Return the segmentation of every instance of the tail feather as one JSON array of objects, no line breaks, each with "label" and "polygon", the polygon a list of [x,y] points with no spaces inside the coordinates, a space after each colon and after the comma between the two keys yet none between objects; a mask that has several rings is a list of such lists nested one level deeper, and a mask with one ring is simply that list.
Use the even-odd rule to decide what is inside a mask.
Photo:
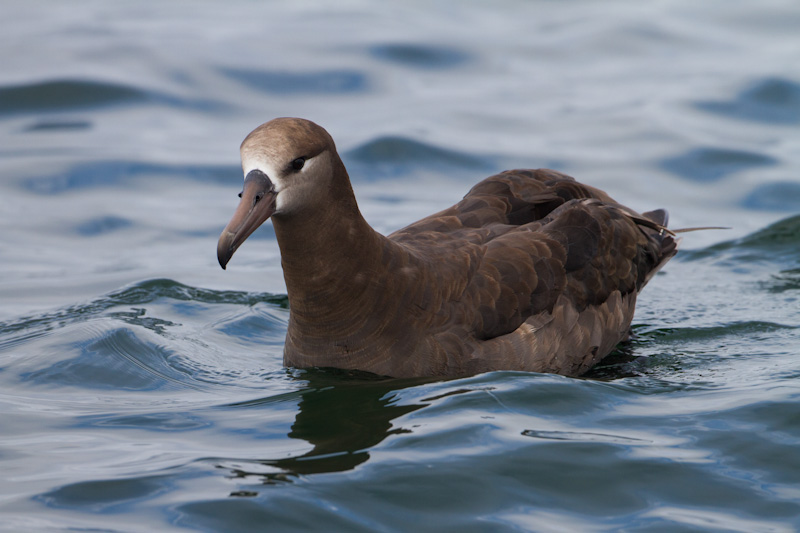
[{"label": "tail feather", "polygon": [[642,216],[663,227],[667,227],[669,219],[669,213],[664,209],[658,209],[642,213]]}]

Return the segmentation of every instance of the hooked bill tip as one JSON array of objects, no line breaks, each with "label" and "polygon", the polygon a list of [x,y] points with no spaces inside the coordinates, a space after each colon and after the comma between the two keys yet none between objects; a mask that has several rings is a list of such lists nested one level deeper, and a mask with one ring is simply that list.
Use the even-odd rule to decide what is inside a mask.
[{"label": "hooked bill tip", "polygon": [[218,261],[220,265],[223,270],[226,270],[227,263],[229,262],[230,258],[232,255],[232,253],[218,253]]},{"label": "hooked bill tip", "polygon": [[222,269],[226,271],[226,266],[235,251],[235,246],[231,245],[235,235],[225,229],[220,237],[217,248],[217,255],[218,261]]}]

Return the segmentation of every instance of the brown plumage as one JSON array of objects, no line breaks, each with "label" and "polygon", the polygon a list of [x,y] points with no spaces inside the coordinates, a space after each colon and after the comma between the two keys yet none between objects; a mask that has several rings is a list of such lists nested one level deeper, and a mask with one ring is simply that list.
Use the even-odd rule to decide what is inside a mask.
[{"label": "brown plumage", "polygon": [[666,228],[666,211],[639,214],[617,203],[603,191],[576,182],[573,178],[552,170],[510,170],[488,178],[475,185],[459,203],[384,237],[372,229],[359,212],[347,173],[326,130],[303,119],[279,118],[260,126],[245,139],[241,148],[245,181],[240,206],[219,239],[218,257],[223,269],[243,240],[271,215],[281,253],[290,306],[290,317],[284,353],[284,365],[296,367],[332,367],[361,370],[394,377],[467,375],[492,370],[521,370],[580,376],[627,338],[638,292],[676,251],[677,242]]}]

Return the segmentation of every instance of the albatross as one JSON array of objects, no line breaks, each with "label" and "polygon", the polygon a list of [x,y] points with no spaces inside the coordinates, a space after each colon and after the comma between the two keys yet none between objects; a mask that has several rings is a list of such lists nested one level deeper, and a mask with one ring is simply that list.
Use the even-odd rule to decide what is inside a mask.
[{"label": "albatross", "polygon": [[309,120],[279,117],[254,129],[240,145],[244,182],[240,203],[218,240],[218,261],[224,270],[241,243],[271,217],[280,251],[290,310],[283,365],[296,368],[323,367],[358,370],[391,377],[462,376],[497,370],[531,371],[578,376],[589,370],[628,337],[638,292],[676,252],[678,240],[667,228],[667,211],[661,210],[639,213],[614,201],[608,194],[551,169],[508,170],[479,181],[459,203],[385,236],[372,229],[359,210],[347,171],[328,132]]}]

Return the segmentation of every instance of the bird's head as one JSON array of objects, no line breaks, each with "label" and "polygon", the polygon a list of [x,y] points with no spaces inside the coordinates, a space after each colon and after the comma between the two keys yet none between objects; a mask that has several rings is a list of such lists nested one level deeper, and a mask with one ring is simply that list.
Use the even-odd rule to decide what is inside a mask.
[{"label": "bird's head", "polygon": [[223,231],[218,242],[217,255],[223,270],[238,247],[263,223],[271,217],[290,217],[308,209],[315,209],[329,197],[336,163],[339,159],[331,136],[321,127],[310,121],[296,118],[278,118],[261,125],[251,132],[242,143],[240,148],[244,178],[241,200],[232,218]]}]

